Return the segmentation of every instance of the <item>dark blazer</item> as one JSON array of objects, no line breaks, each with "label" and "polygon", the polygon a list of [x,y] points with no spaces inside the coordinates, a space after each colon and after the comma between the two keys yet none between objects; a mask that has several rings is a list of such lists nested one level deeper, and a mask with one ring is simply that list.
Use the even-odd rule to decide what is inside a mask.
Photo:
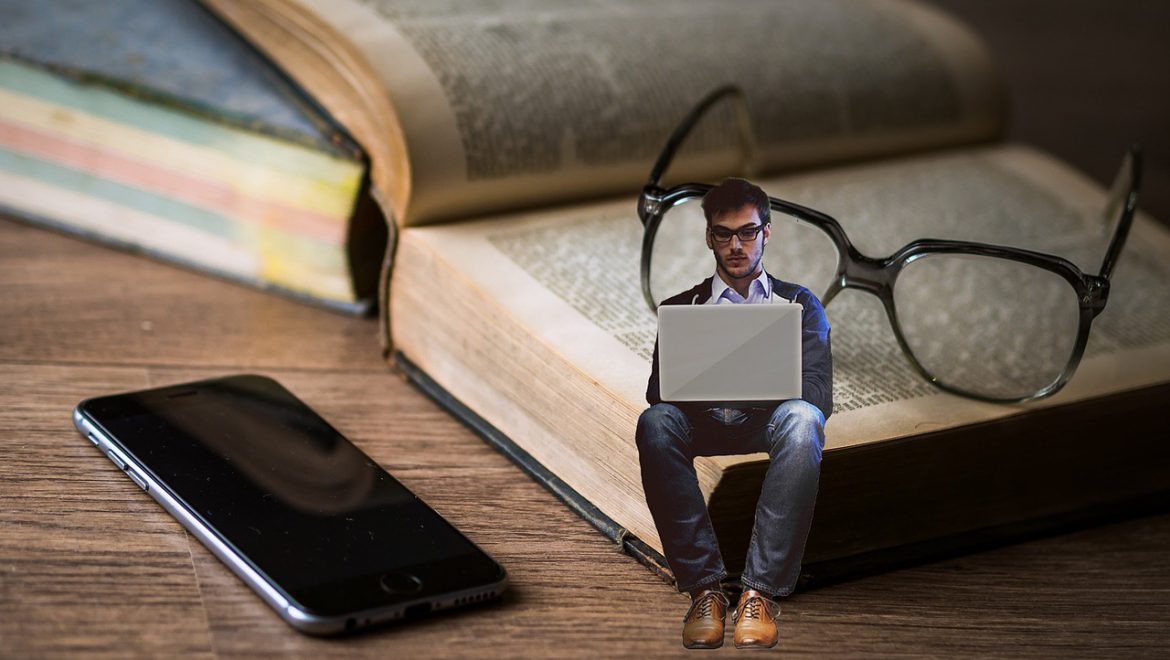
[{"label": "dark blazer", "polygon": [[[830,341],[830,327],[822,305],[815,295],[806,288],[779,280],[770,275],[773,295],[802,304],[802,399],[818,407],[827,420],[832,411],[832,359]],[[705,304],[710,297],[712,277],[709,277],[693,288],[663,301],[661,305]],[[652,405],[660,402],[658,345],[656,340],[653,356],[651,374],[647,385],[646,400]]]}]

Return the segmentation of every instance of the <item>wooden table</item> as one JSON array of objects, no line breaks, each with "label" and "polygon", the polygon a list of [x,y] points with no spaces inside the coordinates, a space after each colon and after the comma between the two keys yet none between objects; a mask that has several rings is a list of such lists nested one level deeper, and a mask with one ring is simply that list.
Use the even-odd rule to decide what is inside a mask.
[{"label": "wooden table", "polygon": [[[404,381],[380,360],[376,321],[343,316],[5,219],[0,219],[0,625],[0,656],[18,658],[54,655],[252,655],[257,654],[419,656],[634,656],[683,654],[678,633],[687,602]],[[72,407],[88,396],[244,371],[270,374],[285,384],[508,567],[514,587],[500,604],[385,628],[347,639],[315,639],[293,631],[71,426]],[[1132,656],[1170,650],[1170,515],[1133,520],[813,590],[786,600],[781,618],[783,651],[791,654]]]}]

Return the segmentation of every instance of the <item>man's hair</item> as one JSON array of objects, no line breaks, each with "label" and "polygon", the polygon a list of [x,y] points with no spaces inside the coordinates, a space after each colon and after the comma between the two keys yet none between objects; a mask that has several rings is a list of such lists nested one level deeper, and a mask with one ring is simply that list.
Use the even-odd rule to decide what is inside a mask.
[{"label": "man's hair", "polygon": [[746,206],[753,206],[756,210],[762,224],[768,224],[770,220],[770,210],[768,197],[761,188],[742,178],[727,178],[705,195],[701,204],[708,226],[719,216],[730,211],[734,211]]}]

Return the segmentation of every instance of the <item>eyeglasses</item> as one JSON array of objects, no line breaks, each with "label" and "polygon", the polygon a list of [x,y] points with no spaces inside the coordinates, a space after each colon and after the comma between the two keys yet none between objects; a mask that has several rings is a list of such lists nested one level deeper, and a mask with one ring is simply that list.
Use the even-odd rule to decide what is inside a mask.
[{"label": "eyeglasses", "polygon": [[716,242],[720,244],[728,244],[733,236],[738,236],[741,242],[746,243],[754,241],[763,229],[765,224],[757,224],[743,227],[736,230],[731,230],[724,227],[717,226],[709,227],[708,230]]},{"label": "eyeglasses", "polygon": [[[1065,258],[1030,250],[978,242],[922,238],[911,242],[884,258],[869,257],[856,249],[837,220],[823,212],[770,196],[772,235],[768,250],[786,249],[783,258],[799,276],[787,278],[818,293],[826,307],[846,288],[869,293],[880,299],[900,348],[916,372],[941,390],[984,401],[1013,404],[1053,395],[1074,375],[1088,342],[1092,321],[1106,308],[1111,278],[1134,218],[1141,175],[1141,151],[1135,147],[1128,152],[1111,189],[1103,220],[1115,224],[1098,275],[1086,274]],[[665,189],[658,184],[694,125],[720,100],[736,101],[744,149],[754,148],[742,94],[734,85],[715,90],[700,101],[669,137],[638,200],[638,214],[644,226],[641,257],[641,286],[646,303],[656,314],[657,302],[674,293],[664,282],[678,283],[674,257],[659,257],[658,270],[652,270],[653,255],[688,250],[693,238],[672,239],[668,235],[695,236],[677,229],[699,219],[695,206],[714,185],[691,182]]]}]

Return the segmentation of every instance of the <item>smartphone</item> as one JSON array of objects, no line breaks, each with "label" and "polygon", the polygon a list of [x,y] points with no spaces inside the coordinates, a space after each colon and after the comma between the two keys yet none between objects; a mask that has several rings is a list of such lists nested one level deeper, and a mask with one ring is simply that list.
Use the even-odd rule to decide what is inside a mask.
[{"label": "smartphone", "polygon": [[501,566],[275,380],[257,375],[240,375],[84,400],[75,408],[74,423],[80,431],[295,628],[311,634],[332,634],[496,598],[507,588],[507,575]]}]

